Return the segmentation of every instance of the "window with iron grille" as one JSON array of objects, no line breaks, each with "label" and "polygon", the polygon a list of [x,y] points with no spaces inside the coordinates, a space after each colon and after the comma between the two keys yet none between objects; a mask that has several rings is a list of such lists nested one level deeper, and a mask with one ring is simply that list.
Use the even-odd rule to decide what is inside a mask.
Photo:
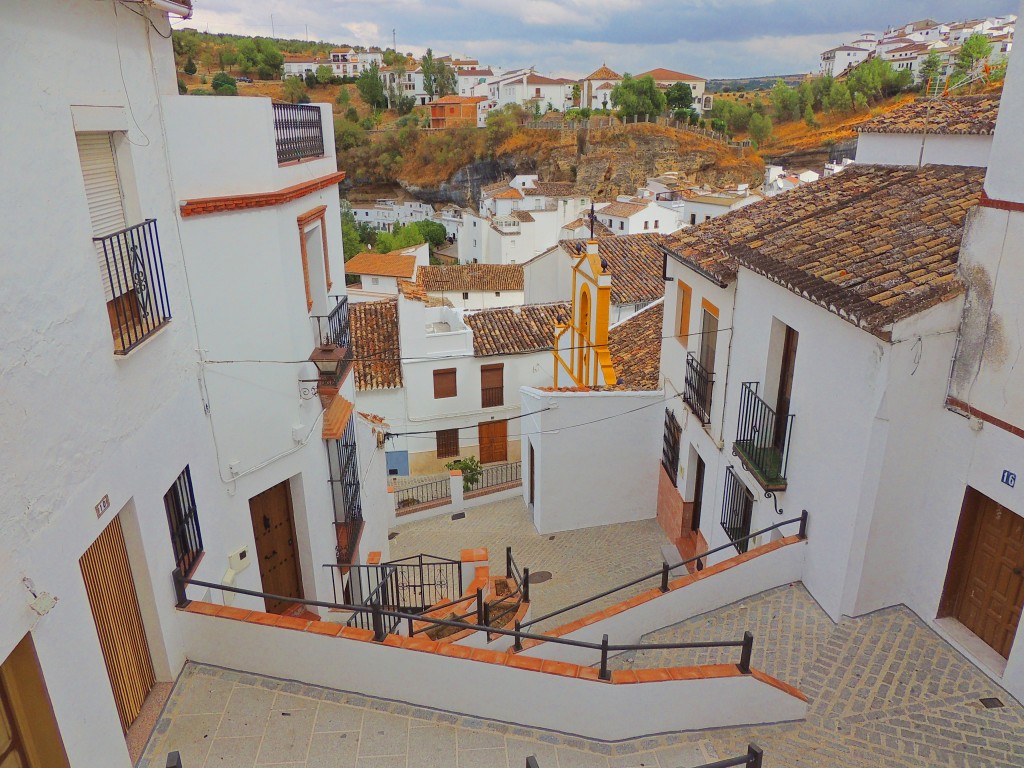
[{"label": "window with iron grille", "polygon": [[754,498],[752,494],[734,473],[733,469],[729,467],[726,472],[723,506],[721,524],[735,546],[740,554],[747,552],[749,541],[745,539],[750,533]]},{"label": "window with iron grille", "polygon": [[189,467],[187,465],[164,497],[164,501],[176,566],[183,575],[189,576],[197,565],[203,552],[202,539]]},{"label": "window with iron grille", "polygon": [[440,430],[436,432],[436,440],[437,458],[444,458],[457,457],[459,454],[459,430],[457,429]]},{"label": "window with iron grille", "polygon": [[355,434],[355,421],[353,417],[348,423],[340,439],[327,441],[330,476],[330,482],[335,513],[335,521],[339,523],[351,522],[362,520],[360,485]]},{"label": "window with iron grille", "polygon": [[666,409],[664,431],[662,464],[673,485],[677,487],[680,446],[681,428],[674,414],[670,409]]}]

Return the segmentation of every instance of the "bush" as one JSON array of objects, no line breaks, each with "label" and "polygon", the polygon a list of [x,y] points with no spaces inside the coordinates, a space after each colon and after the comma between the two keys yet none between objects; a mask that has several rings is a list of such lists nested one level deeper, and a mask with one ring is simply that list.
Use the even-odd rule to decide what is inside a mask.
[{"label": "bush", "polygon": [[302,78],[294,77],[286,80],[283,87],[283,95],[285,100],[292,103],[308,103],[309,100],[305,84]]},{"label": "bush", "polygon": [[186,63],[183,68],[183,73],[190,75],[196,75],[197,67],[191,55],[188,58]]},{"label": "bush", "polygon": [[344,116],[347,121],[355,123],[359,122],[358,112],[355,107],[349,107],[345,112]]},{"label": "bush", "polygon": [[303,79],[306,87],[309,88],[315,87],[318,83],[317,75],[313,72],[306,72]]},{"label": "bush", "polygon": [[188,88],[181,77],[177,78],[177,83],[178,91],[179,95],[184,95],[188,93]]},{"label": "bush", "polygon": [[236,79],[224,72],[218,72],[213,78],[211,83],[213,92],[219,95],[237,95]]},{"label": "bush", "polygon": [[450,470],[460,470],[462,474],[464,492],[471,491],[482,475],[483,468],[478,459],[474,455],[454,460],[445,464],[445,467]]}]

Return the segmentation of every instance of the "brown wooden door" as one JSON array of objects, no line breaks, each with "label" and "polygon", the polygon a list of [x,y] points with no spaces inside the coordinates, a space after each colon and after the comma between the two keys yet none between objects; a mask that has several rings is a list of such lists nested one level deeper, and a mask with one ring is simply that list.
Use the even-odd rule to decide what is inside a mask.
[{"label": "brown wooden door", "polygon": [[[295,537],[292,506],[288,480],[283,482],[249,499],[251,516],[262,583],[263,592],[271,594],[302,599],[303,595]],[[272,600],[268,598],[265,602],[267,613],[283,613],[292,604],[286,600]]]},{"label": "brown wooden door", "polygon": [[791,398],[796,355],[798,340],[798,332],[787,326],[786,330],[781,364],[776,413],[775,430],[773,445],[778,450],[783,450],[785,443],[791,404]]},{"label": "brown wooden door", "polygon": [[138,716],[143,704],[155,681],[155,675],[132,577],[120,519],[116,516],[80,559],[80,567],[101,648],[122,726],[125,733]]},{"label": "brown wooden door", "polygon": [[484,464],[495,462],[503,462],[507,460],[507,423],[504,419],[499,421],[479,422],[480,461]]},{"label": "brown wooden door", "polygon": [[29,764],[25,748],[19,730],[19,725],[15,719],[13,709],[1,677],[0,679],[0,767],[28,768]]},{"label": "brown wooden door", "polygon": [[1019,622],[1024,601],[1024,519],[973,489],[968,489],[946,588],[952,599],[950,614],[1004,657],[1008,657]]}]

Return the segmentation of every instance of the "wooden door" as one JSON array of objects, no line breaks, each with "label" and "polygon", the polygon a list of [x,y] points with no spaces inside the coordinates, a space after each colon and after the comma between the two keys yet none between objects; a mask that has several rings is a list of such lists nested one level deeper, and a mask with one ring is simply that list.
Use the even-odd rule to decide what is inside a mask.
[{"label": "wooden door", "polygon": [[968,489],[953,554],[944,600],[945,614],[951,615],[1004,657],[1008,657],[1019,622],[1024,601],[1024,519],[973,489]]},{"label": "wooden door", "polygon": [[147,696],[155,682],[155,675],[130,568],[124,537],[119,517],[115,517],[80,559],[80,568],[122,727],[125,733],[137,717]]},{"label": "wooden door", "polygon": [[2,679],[0,679],[0,768],[28,768],[29,764],[27,755],[10,700],[4,686]]},{"label": "wooden door", "polygon": [[[292,504],[288,480],[283,482],[249,499],[250,509],[263,592],[293,598],[303,598],[299,562],[295,540]],[[292,604],[286,600],[274,600],[267,598],[265,602],[267,613],[284,613]]]},{"label": "wooden door", "polygon": [[786,327],[785,337],[781,364],[776,413],[775,430],[773,444],[775,448],[781,451],[784,449],[791,405],[792,388],[798,339],[798,332],[791,328]]},{"label": "wooden door", "polygon": [[696,532],[699,531],[701,519],[702,499],[705,471],[705,464],[698,454],[697,459],[695,477],[694,494],[692,506],[690,531]]},{"label": "wooden door", "polygon": [[504,419],[499,421],[479,422],[480,460],[482,464],[497,462],[503,462],[507,460],[507,423]]}]

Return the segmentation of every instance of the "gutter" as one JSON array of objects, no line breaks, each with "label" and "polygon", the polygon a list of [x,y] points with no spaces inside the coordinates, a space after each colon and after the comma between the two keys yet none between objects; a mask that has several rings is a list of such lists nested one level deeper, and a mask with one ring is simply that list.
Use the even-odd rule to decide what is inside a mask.
[{"label": "gutter", "polygon": [[192,17],[193,9],[190,3],[181,2],[174,0],[142,0],[145,4],[149,4],[155,8],[164,12],[174,14],[183,19],[188,19]]}]

